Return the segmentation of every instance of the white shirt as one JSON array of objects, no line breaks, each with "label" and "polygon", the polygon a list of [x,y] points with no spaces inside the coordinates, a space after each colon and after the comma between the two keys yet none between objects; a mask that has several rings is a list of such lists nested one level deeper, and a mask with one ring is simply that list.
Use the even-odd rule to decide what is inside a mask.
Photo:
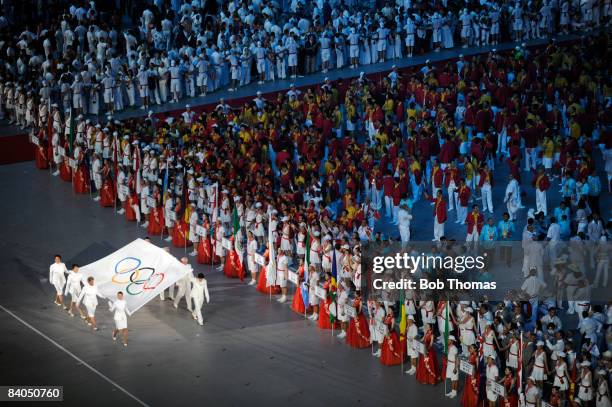
[{"label": "white shirt", "polygon": [[125,300],[117,300],[113,302],[112,302],[110,306],[110,311],[114,313],[113,318],[116,320],[123,320],[127,319],[126,310],[127,305]]},{"label": "white shirt", "polygon": [[207,303],[209,303],[209,293],[207,287],[207,281],[204,279],[192,278],[191,277],[192,288],[191,295],[194,300],[194,302],[201,301],[205,298]]},{"label": "white shirt", "polygon": [[61,263],[53,263],[50,267],[49,280],[51,284],[58,284],[63,285],[66,281],[64,274],[69,272],[68,271],[64,263],[60,262]]},{"label": "white shirt", "polygon": [[521,287],[521,290],[527,293],[530,297],[534,297],[538,295],[541,289],[546,288],[546,283],[540,279],[536,276],[531,276],[526,279]]}]

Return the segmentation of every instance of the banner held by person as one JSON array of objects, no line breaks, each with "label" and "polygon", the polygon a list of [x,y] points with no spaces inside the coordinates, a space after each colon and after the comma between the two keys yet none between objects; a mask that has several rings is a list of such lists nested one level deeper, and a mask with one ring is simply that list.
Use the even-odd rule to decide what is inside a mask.
[{"label": "banner held by person", "polygon": [[101,294],[109,300],[115,299],[118,291],[122,291],[125,296],[127,313],[131,315],[152,299],[156,298],[162,291],[183,277],[189,272],[190,266],[183,265],[178,259],[162,249],[142,239],[137,239],[127,245],[101,259],[80,268],[85,280],[92,275]]}]

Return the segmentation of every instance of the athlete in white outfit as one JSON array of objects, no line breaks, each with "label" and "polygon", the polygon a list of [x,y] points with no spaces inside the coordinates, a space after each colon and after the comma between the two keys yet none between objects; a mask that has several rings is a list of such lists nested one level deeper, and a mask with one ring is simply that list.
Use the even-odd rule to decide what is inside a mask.
[{"label": "athlete in white outfit", "polygon": [[116,337],[119,332],[121,332],[123,336],[123,345],[127,347],[128,341],[127,316],[126,311],[126,303],[123,292],[119,291],[117,294],[117,299],[113,302],[109,301],[109,308],[112,313],[113,311],[113,317],[115,324],[115,328],[112,332],[112,337],[113,341],[116,341]]},{"label": "athlete in white outfit", "polygon": [[98,290],[98,289],[94,282],[94,277],[91,276],[87,278],[87,282],[81,291],[77,303],[77,308],[82,301],[85,306],[87,311],[87,316],[86,321],[88,325],[93,327],[94,332],[98,330],[96,323],[95,316],[95,312],[98,302],[96,297],[102,297]]},{"label": "athlete in white outfit", "polygon": [[198,323],[201,327],[203,324],[203,320],[201,311],[205,298],[207,303],[211,302],[210,301],[209,294],[207,286],[207,282],[205,278],[203,273],[199,273],[196,279],[191,276],[191,297],[193,300],[193,312],[192,314],[194,318]]},{"label": "athlete in white outfit", "polygon": [[64,294],[66,295],[70,294],[71,298],[71,302],[69,306],[68,312],[71,317],[74,317],[73,309],[77,309],[78,310],[83,320],[87,317],[77,305],[78,299],[82,290],[83,279],[83,275],[79,271],[79,267],[77,264],[73,264],[71,269],[72,269],[67,278]]},{"label": "athlete in white outfit", "polygon": [[[63,306],[63,297],[64,285],[66,284],[66,280],[65,275],[68,271],[65,265],[61,260],[61,255],[57,254],[54,257],[54,263],[50,266],[49,273],[49,281],[54,287],[56,291],[55,299],[54,301],[57,306]],[[66,311],[69,308],[65,307]]]},{"label": "athlete in white outfit", "polygon": [[[187,304],[187,308],[189,311],[193,311],[191,305],[192,305],[191,300],[192,296],[191,287],[191,282],[193,279],[193,273],[190,267],[189,272],[175,284],[178,286],[178,291],[174,300],[174,308],[178,310],[178,305],[182,297],[185,297]],[[181,263],[188,266],[188,258],[184,257],[181,259]]]}]

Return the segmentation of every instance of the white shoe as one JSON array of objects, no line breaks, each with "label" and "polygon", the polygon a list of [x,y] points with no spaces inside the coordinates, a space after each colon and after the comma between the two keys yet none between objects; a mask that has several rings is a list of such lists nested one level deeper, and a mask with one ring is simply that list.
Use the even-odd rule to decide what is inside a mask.
[{"label": "white shoe", "polygon": [[74,317],[75,316],[73,312],[71,311],[69,311],[68,314],[72,317]]},{"label": "white shoe", "polygon": [[163,240],[167,241],[165,242],[169,242],[172,241],[172,237],[170,236],[169,236]]},{"label": "white shoe", "polygon": [[173,307],[176,309],[178,309],[178,305],[177,304],[173,304]]},{"label": "white shoe", "polygon": [[318,315],[319,314],[315,313],[314,312],[312,320],[314,321],[318,321]]},{"label": "white shoe", "polygon": [[204,325],[203,322],[198,322],[199,325],[202,326]]},{"label": "white shoe", "polygon": [[282,296],[280,297],[282,298],[278,299],[279,304],[280,303],[285,303],[287,301],[287,297],[284,295]]},{"label": "white shoe", "polygon": [[117,339],[116,336],[113,336],[112,339],[114,341],[118,340]]},{"label": "white shoe", "polygon": [[117,210],[117,214],[121,215],[125,213],[125,211],[123,208],[118,211]]},{"label": "white shoe", "polygon": [[197,251],[193,251],[188,254],[192,257],[196,256],[198,254]]},{"label": "white shoe", "polygon": [[450,392],[447,396],[450,398],[455,398],[457,396],[457,392],[454,390]]},{"label": "white shoe", "polygon": [[413,365],[413,367],[407,371],[405,372],[410,375],[414,375],[416,373],[416,369]]},{"label": "white shoe", "polygon": [[142,225],[141,223],[141,227],[146,228],[148,227],[149,223],[147,220],[146,223],[145,221]]},{"label": "white shoe", "polygon": [[92,199],[95,201],[100,201],[101,198],[98,196]]},{"label": "white shoe", "polygon": [[54,176],[58,176],[59,175],[59,171],[56,171],[51,174]]},{"label": "white shoe", "polygon": [[248,284],[250,286],[252,286],[256,284],[256,281],[255,280],[251,280]]},{"label": "white shoe", "polygon": [[342,339],[346,337],[346,334],[343,330],[341,333],[337,335],[337,338]]},{"label": "white shoe", "polygon": [[381,357],[381,351],[379,348],[379,350],[375,352],[373,356],[377,357]]},{"label": "white shoe", "polygon": [[264,81],[260,80],[261,81],[258,81],[259,86],[260,85],[264,84]]},{"label": "white shoe", "polygon": [[222,271],[224,267],[222,266],[224,265],[221,265],[216,268],[218,271]]}]

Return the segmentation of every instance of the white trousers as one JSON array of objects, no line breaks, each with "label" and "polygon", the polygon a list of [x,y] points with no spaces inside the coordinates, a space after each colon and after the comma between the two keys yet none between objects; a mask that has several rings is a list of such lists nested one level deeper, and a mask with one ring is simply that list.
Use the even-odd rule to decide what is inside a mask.
[{"label": "white trousers", "polygon": [[546,191],[540,191],[538,188],[536,191],[536,208],[537,212],[543,212],[545,216],[547,213],[547,208]]},{"label": "white trousers", "polygon": [[468,211],[468,207],[466,206],[457,205],[457,220],[462,224],[464,224],[466,220]]},{"label": "white trousers", "polygon": [[487,209],[488,210],[492,213],[493,213],[493,207],[492,198],[491,185],[489,184],[484,184],[481,189],[481,197],[482,201],[483,211],[484,213]]},{"label": "white trousers", "polygon": [[204,298],[198,298],[194,297],[193,300],[193,313],[196,317],[197,320],[199,324],[203,324],[203,319],[201,310],[204,302]]},{"label": "white trousers", "polygon": [[174,300],[174,302],[175,308],[179,303],[182,298],[185,297],[187,304],[187,309],[192,312],[191,290],[191,288],[180,285],[178,285],[178,291]]},{"label": "white trousers", "polygon": [[439,242],[440,238],[444,236],[444,232],[445,224],[443,223],[439,223],[437,219],[438,218],[434,219],[434,239]]}]

